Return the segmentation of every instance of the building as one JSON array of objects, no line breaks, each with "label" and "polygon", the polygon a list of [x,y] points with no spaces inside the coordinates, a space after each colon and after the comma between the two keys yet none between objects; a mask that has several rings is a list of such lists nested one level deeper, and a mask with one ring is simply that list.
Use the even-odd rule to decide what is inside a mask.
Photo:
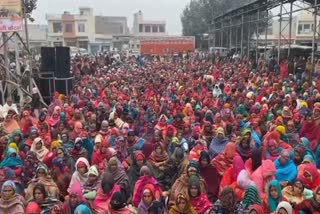
[{"label": "building", "polygon": [[[292,21],[291,40],[291,44],[304,45],[312,46],[313,36],[314,22],[314,18],[312,13],[307,11],[300,11],[295,17],[294,15]],[[279,19],[272,19],[269,24],[267,31],[267,39],[265,35],[265,31],[260,34],[258,38],[259,38],[259,45],[265,45],[266,39],[268,46],[277,46],[279,42],[279,35],[280,28]],[[289,17],[282,17],[282,32],[281,45],[285,45],[288,44],[289,36]],[[254,35],[254,41],[256,38]],[[318,24],[319,25],[320,21]],[[317,37],[318,39],[318,34]]]},{"label": "building", "polygon": [[166,21],[157,20],[159,21],[153,20],[146,20],[144,19],[142,11],[140,11],[134,14],[133,30],[133,34],[136,36],[166,36]]},{"label": "building", "polygon": [[79,14],[72,14],[68,12],[58,15],[51,14],[47,14],[46,18],[48,23],[48,41],[50,46],[66,46],[82,48],[86,49],[90,52],[94,53],[103,50],[108,50],[112,45],[113,35],[121,36],[126,35],[129,33],[127,25],[127,17],[121,17],[94,16],[93,9],[89,7],[79,7]]},{"label": "building", "polygon": [[[36,53],[40,53],[40,50],[42,46],[47,46],[48,44],[47,35],[48,27],[47,25],[29,24],[28,25],[28,30],[29,42],[29,46],[32,52]],[[19,33],[23,41],[26,42],[26,36],[25,31]]]}]

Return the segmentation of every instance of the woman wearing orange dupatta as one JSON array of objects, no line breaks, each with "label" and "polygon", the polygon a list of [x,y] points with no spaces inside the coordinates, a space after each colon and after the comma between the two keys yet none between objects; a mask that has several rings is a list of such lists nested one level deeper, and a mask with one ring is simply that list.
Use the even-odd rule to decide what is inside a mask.
[{"label": "woman wearing orange dupatta", "polygon": [[7,115],[3,124],[3,130],[6,134],[10,134],[14,131],[20,129],[19,123],[14,119],[14,115],[16,114],[14,110],[9,110]]},{"label": "woman wearing orange dupatta", "polygon": [[231,167],[233,162],[233,158],[236,154],[236,144],[232,142],[229,142],[226,146],[224,152],[221,153],[214,158],[211,162],[221,176],[223,176],[226,171]]},{"label": "woman wearing orange dupatta", "polygon": [[243,199],[245,192],[245,190],[239,187],[237,183],[237,179],[239,174],[245,167],[244,163],[241,157],[242,156],[236,155],[233,159],[233,165],[227,170],[222,178],[220,185],[220,191],[221,191],[225,188],[223,187],[229,186],[233,188],[234,189],[237,200],[241,201]]}]

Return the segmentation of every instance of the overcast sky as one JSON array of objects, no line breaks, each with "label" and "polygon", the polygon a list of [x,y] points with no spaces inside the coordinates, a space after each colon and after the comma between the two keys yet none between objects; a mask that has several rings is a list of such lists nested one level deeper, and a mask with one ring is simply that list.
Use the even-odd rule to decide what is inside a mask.
[{"label": "overcast sky", "polygon": [[94,15],[117,16],[126,16],[128,19],[128,26],[131,30],[133,21],[133,13],[141,10],[144,14],[145,19],[160,20],[166,20],[167,24],[167,30],[169,34],[180,35],[182,30],[180,18],[182,12],[184,8],[191,0],[38,0],[38,5],[37,9],[33,12],[33,16],[35,19],[37,24],[41,23],[42,24],[46,23],[45,16],[47,13],[60,14],[66,11],[74,13],[78,13],[78,6],[88,6],[94,8]]}]

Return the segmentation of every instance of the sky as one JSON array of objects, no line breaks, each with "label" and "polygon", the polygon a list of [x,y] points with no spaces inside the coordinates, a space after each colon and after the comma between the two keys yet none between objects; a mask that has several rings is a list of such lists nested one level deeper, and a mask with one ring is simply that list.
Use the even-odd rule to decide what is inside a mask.
[{"label": "sky", "polygon": [[35,20],[35,24],[46,24],[46,19],[45,21],[46,14],[61,14],[65,11],[68,11],[72,13],[78,13],[79,6],[88,6],[93,8],[95,15],[114,16],[126,16],[128,20],[128,26],[131,30],[133,22],[133,14],[140,10],[143,12],[145,19],[156,20],[165,20],[167,23],[167,32],[171,35],[181,35],[182,29],[180,18],[183,10],[190,0],[38,0],[38,4],[37,8],[32,15]]}]

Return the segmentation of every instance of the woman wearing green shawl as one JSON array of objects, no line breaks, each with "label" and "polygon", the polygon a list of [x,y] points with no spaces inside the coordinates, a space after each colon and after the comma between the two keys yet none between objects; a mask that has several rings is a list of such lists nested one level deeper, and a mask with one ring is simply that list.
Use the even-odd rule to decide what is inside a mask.
[{"label": "woman wearing green shawl", "polygon": [[11,168],[15,170],[17,168],[21,168],[23,164],[23,162],[19,155],[18,154],[16,150],[16,149],[9,147],[6,152],[6,154],[5,158],[0,164],[0,169],[7,167]]},{"label": "woman wearing green shawl", "polygon": [[256,187],[252,185],[250,185],[246,191],[245,194],[244,198],[242,202],[243,208],[247,210],[252,205],[256,204],[260,205],[262,204],[261,201],[258,191]]}]

